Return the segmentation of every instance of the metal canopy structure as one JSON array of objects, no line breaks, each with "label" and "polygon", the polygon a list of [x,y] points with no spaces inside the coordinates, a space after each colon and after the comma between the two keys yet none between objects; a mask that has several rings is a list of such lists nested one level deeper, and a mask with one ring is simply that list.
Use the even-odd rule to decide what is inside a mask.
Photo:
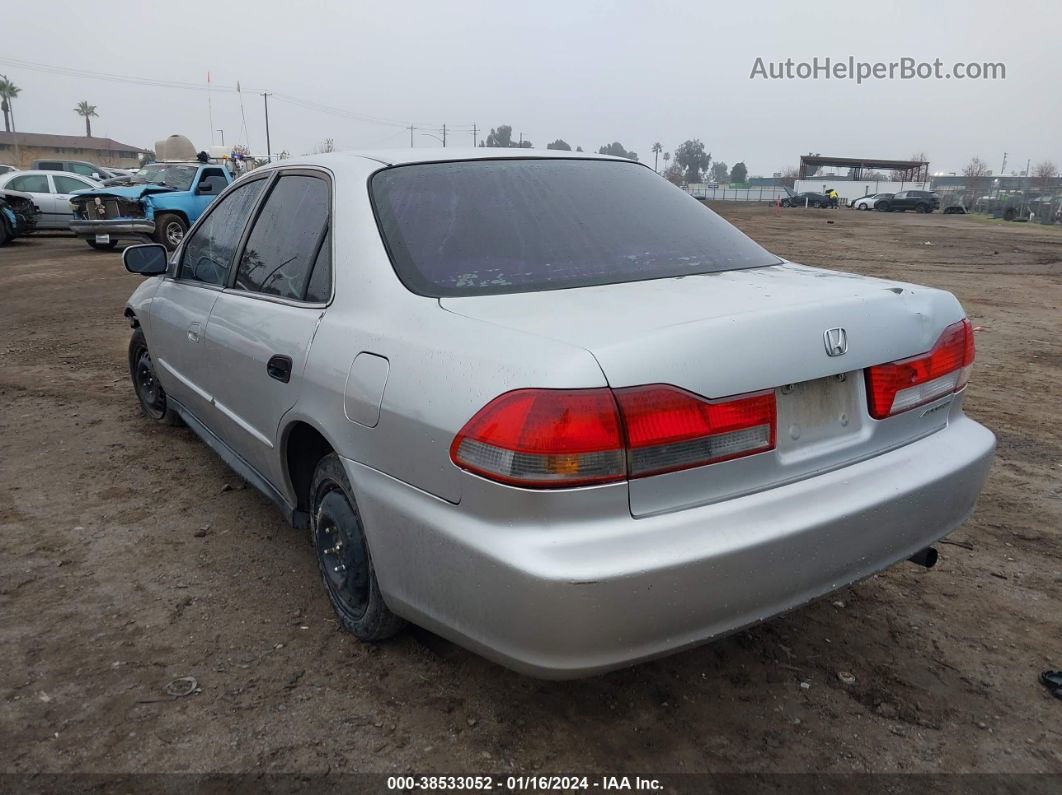
[{"label": "metal canopy structure", "polygon": [[889,159],[832,157],[816,155],[803,155],[800,159],[800,179],[808,179],[817,168],[827,166],[854,169],[854,180],[862,179],[863,170],[885,170],[897,172],[898,181],[926,182],[929,178],[929,161],[893,160]]}]

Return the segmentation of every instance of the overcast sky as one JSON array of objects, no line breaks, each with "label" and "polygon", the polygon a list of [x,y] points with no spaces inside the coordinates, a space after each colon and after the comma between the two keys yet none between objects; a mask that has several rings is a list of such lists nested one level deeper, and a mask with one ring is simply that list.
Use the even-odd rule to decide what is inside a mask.
[{"label": "overcast sky", "polygon": [[[901,158],[925,150],[935,171],[956,171],[977,154],[997,173],[1005,150],[1008,172],[1048,158],[1062,166],[1062,57],[1062,2],[834,2],[826,3],[586,2],[456,3],[438,2],[182,2],[57,4],[3,3],[0,70],[23,89],[14,106],[19,131],[83,135],[84,123],[71,109],[82,99],[98,106],[93,133],[144,147],[175,131],[189,136],[198,149],[210,144],[211,128],[224,129],[227,145],[241,139],[257,153],[266,152],[262,97],[251,90],[269,89],[272,152],[308,153],[322,138],[333,137],[337,149],[409,145],[409,125],[456,128],[450,144],[471,145],[473,122],[484,132],[506,122],[540,148],[557,137],[590,151],[616,139],[651,163],[654,140],[671,152],[686,138],[701,138],[716,160],[747,163],[750,175],[767,175],[797,163],[800,153]],[[777,80],[749,79],[756,59],[808,61],[814,57],[864,61],[943,60],[945,72],[956,62],[1004,62],[1005,80]],[[31,70],[2,58],[155,80],[205,84],[208,70],[214,82],[212,126],[205,91],[145,86]],[[347,116],[307,109],[278,95],[345,109]],[[441,145],[414,129],[416,146]],[[242,94],[220,90],[241,82]]]}]

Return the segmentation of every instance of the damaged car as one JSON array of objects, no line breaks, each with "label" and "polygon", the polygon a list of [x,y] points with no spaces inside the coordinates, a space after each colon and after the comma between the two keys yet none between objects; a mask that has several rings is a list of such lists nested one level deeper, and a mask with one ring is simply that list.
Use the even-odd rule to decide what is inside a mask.
[{"label": "damaged car", "polygon": [[144,241],[153,240],[173,252],[181,242],[185,234],[210,204],[233,180],[225,167],[205,162],[159,162],[148,165],[130,177],[126,185],[110,186],[80,193],[70,198],[75,215],[68,228],[95,249],[111,250],[122,240]]},{"label": "damaged car", "polygon": [[0,189],[0,245],[4,245],[13,238],[30,234],[36,227],[40,212],[30,195],[20,191]]}]

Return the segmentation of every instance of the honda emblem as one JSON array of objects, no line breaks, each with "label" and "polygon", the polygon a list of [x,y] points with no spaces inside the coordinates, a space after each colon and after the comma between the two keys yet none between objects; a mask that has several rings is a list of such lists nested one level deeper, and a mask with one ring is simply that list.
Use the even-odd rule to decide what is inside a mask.
[{"label": "honda emblem", "polygon": [[841,327],[827,329],[824,333],[824,342],[827,354],[832,357],[844,355],[847,351],[848,347],[846,330]]}]

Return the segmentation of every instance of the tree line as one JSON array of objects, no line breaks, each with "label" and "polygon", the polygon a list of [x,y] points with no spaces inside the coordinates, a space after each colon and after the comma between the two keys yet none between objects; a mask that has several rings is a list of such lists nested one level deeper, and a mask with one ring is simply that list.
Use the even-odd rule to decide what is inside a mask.
[{"label": "tree line", "polygon": [[[673,153],[664,151],[660,142],[654,143],[651,149],[654,156],[653,169],[659,172],[660,157],[662,153],[664,164],[663,176],[676,185],[701,183],[707,181],[726,183],[746,183],[748,176],[747,166],[741,161],[730,167],[722,161],[712,162],[711,152],[707,152],[701,139],[691,139],[682,143]],[[511,125],[501,125],[496,128],[491,128],[489,134],[479,142],[479,147],[522,148],[532,148],[532,142],[528,139],[513,140]],[[621,142],[615,141],[598,148],[597,153],[639,161],[639,156],[635,151],[626,149]],[[573,147],[564,139],[558,138],[546,145],[546,150],[573,151]],[[582,146],[577,146],[574,151],[583,152]]]}]

